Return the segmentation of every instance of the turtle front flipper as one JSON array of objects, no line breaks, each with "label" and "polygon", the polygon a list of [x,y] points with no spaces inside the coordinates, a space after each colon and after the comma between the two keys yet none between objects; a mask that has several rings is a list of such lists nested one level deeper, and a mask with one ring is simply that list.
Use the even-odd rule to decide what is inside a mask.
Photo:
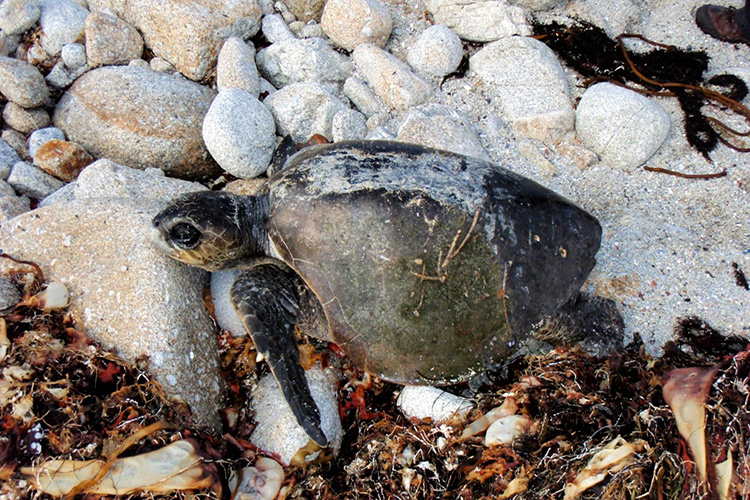
[{"label": "turtle front flipper", "polygon": [[294,327],[301,319],[300,289],[307,285],[292,271],[273,264],[262,264],[245,271],[236,279],[231,292],[232,301],[242,322],[249,333],[258,351],[266,360],[289,405],[298,422],[314,442],[321,446],[327,446],[327,439],[321,428],[321,417],[317,406],[311,394],[304,371],[300,364],[299,352]]}]

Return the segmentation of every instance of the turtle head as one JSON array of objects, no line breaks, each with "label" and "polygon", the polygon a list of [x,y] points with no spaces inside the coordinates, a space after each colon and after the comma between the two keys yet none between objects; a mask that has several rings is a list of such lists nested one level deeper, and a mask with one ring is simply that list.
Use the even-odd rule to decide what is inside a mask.
[{"label": "turtle head", "polygon": [[267,243],[267,202],[262,198],[207,191],[186,194],[179,197],[153,219],[151,237],[153,243],[170,257],[181,262],[210,271],[215,271],[239,267],[249,259],[265,254]]}]

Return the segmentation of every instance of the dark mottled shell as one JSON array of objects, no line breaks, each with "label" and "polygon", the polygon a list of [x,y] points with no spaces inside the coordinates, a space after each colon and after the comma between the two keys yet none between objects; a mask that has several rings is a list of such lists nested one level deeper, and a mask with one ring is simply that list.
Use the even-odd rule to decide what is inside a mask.
[{"label": "dark mottled shell", "polygon": [[354,142],[312,147],[294,156],[270,181],[270,237],[282,259],[298,271],[323,304],[334,341],[361,367],[383,379],[406,384],[447,384],[464,380],[509,356],[536,323],[553,312],[576,293],[594,265],[601,235],[599,223],[590,215],[562,197],[528,179],[481,160],[412,145],[389,142]]}]

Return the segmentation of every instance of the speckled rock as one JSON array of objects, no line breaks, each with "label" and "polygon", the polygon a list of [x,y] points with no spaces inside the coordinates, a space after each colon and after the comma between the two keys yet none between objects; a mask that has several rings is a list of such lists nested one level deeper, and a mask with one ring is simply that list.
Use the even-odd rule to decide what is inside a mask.
[{"label": "speckled rock", "polygon": [[[61,52],[61,60],[68,69],[72,70],[76,70],[87,65],[86,48],[85,46],[79,43],[70,43],[63,46]],[[88,44],[91,41],[87,41]]]},{"label": "speckled rock", "polygon": [[643,16],[649,14],[648,10],[639,5],[639,2],[632,0],[577,0],[569,4],[566,11],[571,15],[591,23],[602,28],[610,38],[614,39],[621,34],[631,32],[638,29]]},{"label": "speckled rock", "polygon": [[[499,100],[502,117],[511,124],[515,132],[526,136],[545,141],[555,141],[573,129],[575,118],[567,78],[560,63],[554,53],[543,43],[530,37],[509,37],[489,44],[470,58],[470,68],[492,91]],[[517,63],[524,60],[524,64]]]},{"label": "speckled rock", "polygon": [[217,343],[209,317],[203,305],[203,289],[206,273],[171,260],[155,250],[145,237],[149,232],[152,218],[163,205],[142,199],[136,200],[109,198],[80,200],[35,210],[4,223],[0,236],[0,247],[17,257],[39,263],[48,279],[62,281],[71,293],[71,308],[85,323],[88,334],[132,362],[142,356],[148,360],[149,370],[155,375],[169,395],[179,395],[190,405],[195,421],[220,430],[218,411],[223,382],[219,373]]},{"label": "speckled rock", "polygon": [[0,314],[4,314],[8,312],[17,304],[21,301],[22,297],[13,280],[9,277],[4,275],[0,275]]},{"label": "speckled rock", "polygon": [[381,101],[364,81],[356,76],[351,76],[344,82],[343,91],[346,97],[350,99],[353,103],[368,119],[374,115],[381,114],[386,112],[386,108]]},{"label": "speckled rock", "polygon": [[589,88],[583,95],[579,103],[576,114],[576,132],[585,145],[597,153],[603,162],[613,167],[630,171],[646,162],[659,148],[667,137],[670,127],[670,119],[666,112],[654,101],[638,93],[610,83],[599,83]]},{"label": "speckled rock", "polygon": [[213,157],[222,168],[236,177],[245,178],[255,177],[265,172],[270,162],[276,144],[275,125],[272,114],[259,100],[243,89],[237,88],[230,88],[220,92],[213,102],[203,122],[203,136],[206,146]]},{"label": "speckled rock", "polygon": [[23,161],[19,161],[13,165],[7,180],[17,193],[26,195],[37,200],[41,200],[64,185],[64,182],[54,177],[33,165]]},{"label": "speckled rock", "polygon": [[484,149],[471,124],[467,119],[451,108],[437,104],[429,104],[413,108],[409,111],[400,125],[397,132],[397,140],[413,143],[475,157],[488,161],[492,161]]},{"label": "speckled rock", "polygon": [[215,66],[223,40],[233,36],[248,40],[260,29],[261,8],[258,0],[247,0],[240,2],[221,0],[187,1],[179,0],[130,0],[114,10],[120,17],[140,30],[148,47],[158,56],[168,61],[180,72],[192,80],[202,80]]},{"label": "speckled rock", "polygon": [[47,142],[41,147],[37,151],[33,158],[34,164],[51,175],[66,182],[71,182],[76,179],[80,172],[93,161],[90,155],[79,145],[73,142],[58,140],[52,140]]},{"label": "speckled rock", "polygon": [[278,88],[297,82],[311,81],[321,83],[342,82],[351,74],[352,66],[348,58],[333,50],[323,39],[317,38],[310,39],[291,39],[277,42],[258,52],[256,59],[261,75]]},{"label": "speckled rock", "polygon": [[360,43],[371,43],[381,48],[385,46],[393,28],[393,21],[386,7],[378,0],[328,0],[324,8],[321,20],[321,27],[328,37],[337,45],[349,51],[354,50]]},{"label": "speckled rock", "polygon": [[6,124],[10,127],[24,134],[28,134],[36,130],[47,126],[50,122],[50,117],[47,111],[43,108],[27,109],[13,102],[8,102],[3,110],[2,117]]},{"label": "speckled rock", "polygon": [[82,40],[84,33],[84,24],[89,12],[86,8],[71,0],[38,0],[38,4],[41,9],[39,23],[42,29],[41,44],[45,51],[52,56],[60,54],[62,48],[65,44]]},{"label": "speckled rock", "polygon": [[351,55],[355,65],[364,78],[373,88],[376,94],[390,107],[400,112],[405,111],[414,106],[425,102],[432,96],[432,89],[429,83],[413,73],[406,64],[394,56],[372,44],[360,44]]},{"label": "speckled rock", "polygon": [[75,199],[75,192],[76,182],[65,184],[65,185],[52,193],[43,199],[38,203],[37,208],[40,208],[57,204],[69,203]]},{"label": "speckled rock", "polygon": [[175,66],[167,60],[160,57],[153,57],[149,62],[149,66],[153,71],[171,74],[176,72]]},{"label": "speckled rock", "polygon": [[[0,135],[5,144],[11,147],[22,160],[31,160],[28,150],[26,136],[20,132],[13,129],[5,129]],[[3,158],[3,145],[0,141],[0,178],[4,178],[2,175],[3,169],[5,164]],[[5,176],[7,177],[7,171]]]},{"label": "speckled rock", "polygon": [[304,23],[312,20],[316,21],[320,21],[322,13],[326,0],[283,0],[283,3],[296,18]]},{"label": "speckled rock", "polygon": [[100,159],[86,167],[79,175],[76,181],[74,199],[115,197],[122,198],[131,198],[135,200],[152,199],[161,203],[165,206],[172,199],[184,193],[207,190],[202,184],[174,178],[166,177],[161,169],[153,168],[148,168],[144,170],[133,169],[116,163],[106,159]]},{"label": "speckled rock", "polygon": [[309,82],[291,84],[272,94],[265,99],[264,103],[270,110],[276,123],[280,136],[291,135],[293,140],[298,143],[303,143],[310,139],[314,134],[320,134],[332,141],[332,126],[333,118],[339,111],[348,109],[340,100],[331,94],[320,84]]},{"label": "speckled rock", "polygon": [[338,111],[332,120],[332,130],[333,142],[338,142],[342,141],[363,139],[368,134],[367,124],[367,120],[363,114],[358,111],[350,109]]},{"label": "speckled rock", "polygon": [[526,8],[532,11],[543,11],[567,4],[570,0],[510,0],[509,3]]},{"label": "speckled rock", "polygon": [[397,406],[407,418],[422,420],[429,418],[435,423],[440,423],[455,418],[461,419],[465,418],[474,406],[469,400],[446,392],[440,388],[428,386],[405,386],[399,395],[397,401]]},{"label": "speckled rock", "polygon": [[260,89],[259,76],[255,61],[255,50],[252,44],[248,44],[238,37],[231,37],[225,41],[218,57],[216,72],[216,80],[217,90],[221,91],[230,88],[239,88],[248,92],[256,99],[260,95]]},{"label": "speckled rock", "polygon": [[24,61],[7,57],[0,57],[0,92],[6,99],[26,108],[35,108],[41,106],[47,99],[49,95],[49,91],[44,78],[37,68]]},{"label": "speckled rock", "polygon": [[265,15],[262,20],[261,30],[268,41],[272,44],[296,38],[295,36],[281,15],[273,13],[273,14]]},{"label": "speckled rock", "polygon": [[5,0],[0,6],[0,28],[6,35],[16,35],[21,34],[33,27],[39,19],[41,11],[37,3],[30,0]]},{"label": "speckled rock", "polygon": [[504,0],[479,0],[475,1],[457,0],[425,0],[425,5],[436,23],[445,25],[452,29],[460,37],[465,40],[477,42],[488,42],[515,35],[527,36],[531,34],[531,29],[525,19],[523,11],[520,7],[509,5]]},{"label": "speckled rock", "polygon": [[0,196],[0,223],[9,220],[30,210],[30,200],[26,195],[16,196],[15,194],[9,195],[4,194]]},{"label": "speckled rock", "polygon": [[444,25],[433,25],[424,31],[408,50],[407,61],[412,68],[419,73],[428,75],[441,77],[456,71],[463,57],[463,46],[459,37],[451,29]]},{"label": "speckled rock", "polygon": [[[269,373],[259,381],[252,394],[250,403],[255,412],[256,427],[250,439],[253,444],[266,451],[277,454],[283,463],[301,465],[318,458],[319,452],[302,449],[307,447],[310,440],[306,433],[298,424],[275,379]],[[318,364],[305,372],[311,393],[320,411],[322,429],[334,454],[339,452],[343,437],[343,431],[338,411],[338,401],[336,395],[336,387],[339,375],[333,367],[322,370]],[[302,457],[296,455],[301,452]]]},{"label": "speckled rock", "polygon": [[65,135],[63,131],[55,127],[47,127],[34,131],[30,136],[28,142],[28,149],[30,157],[33,157],[40,148],[47,142],[53,140],[65,140]]},{"label": "speckled rock", "polygon": [[69,140],[79,143],[95,158],[105,157],[133,168],[159,167],[171,176],[189,179],[201,178],[218,172],[218,167],[210,157],[201,137],[202,121],[215,94],[213,90],[190,81],[145,69],[129,66],[109,66],[90,71],[80,78],[63,96],[56,107],[53,117],[54,123],[65,132]]},{"label": "speckled rock", "polygon": [[116,16],[112,11],[92,12],[87,18],[85,24],[86,46],[86,55],[88,59],[88,64],[92,67],[108,65],[126,64],[130,61],[141,57],[144,45],[143,38],[133,26]]},{"label": "speckled rock", "polygon": [[0,140],[0,180],[8,179],[7,178],[13,165],[21,160],[17,152],[7,143],[3,140]]},{"label": "speckled rock", "polygon": [[227,270],[229,271],[212,272],[210,279],[210,287],[211,295],[214,307],[214,314],[219,327],[223,330],[229,331],[233,337],[243,337],[248,335],[248,334],[235,309],[232,301],[230,292],[236,278],[241,274],[242,270]]}]

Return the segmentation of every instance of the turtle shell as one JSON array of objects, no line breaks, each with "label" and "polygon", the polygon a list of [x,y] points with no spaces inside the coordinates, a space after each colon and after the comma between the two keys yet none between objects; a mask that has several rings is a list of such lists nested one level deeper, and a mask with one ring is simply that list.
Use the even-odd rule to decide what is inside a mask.
[{"label": "turtle shell", "polygon": [[279,257],[296,270],[321,301],[333,339],[357,365],[380,378],[402,384],[449,384],[463,381],[513,353],[535,325],[576,294],[595,263],[594,256],[600,245],[601,229],[596,219],[564,198],[526,178],[482,160],[413,145],[384,141],[341,143],[311,147],[297,154],[269,182],[270,217],[269,235]]}]

